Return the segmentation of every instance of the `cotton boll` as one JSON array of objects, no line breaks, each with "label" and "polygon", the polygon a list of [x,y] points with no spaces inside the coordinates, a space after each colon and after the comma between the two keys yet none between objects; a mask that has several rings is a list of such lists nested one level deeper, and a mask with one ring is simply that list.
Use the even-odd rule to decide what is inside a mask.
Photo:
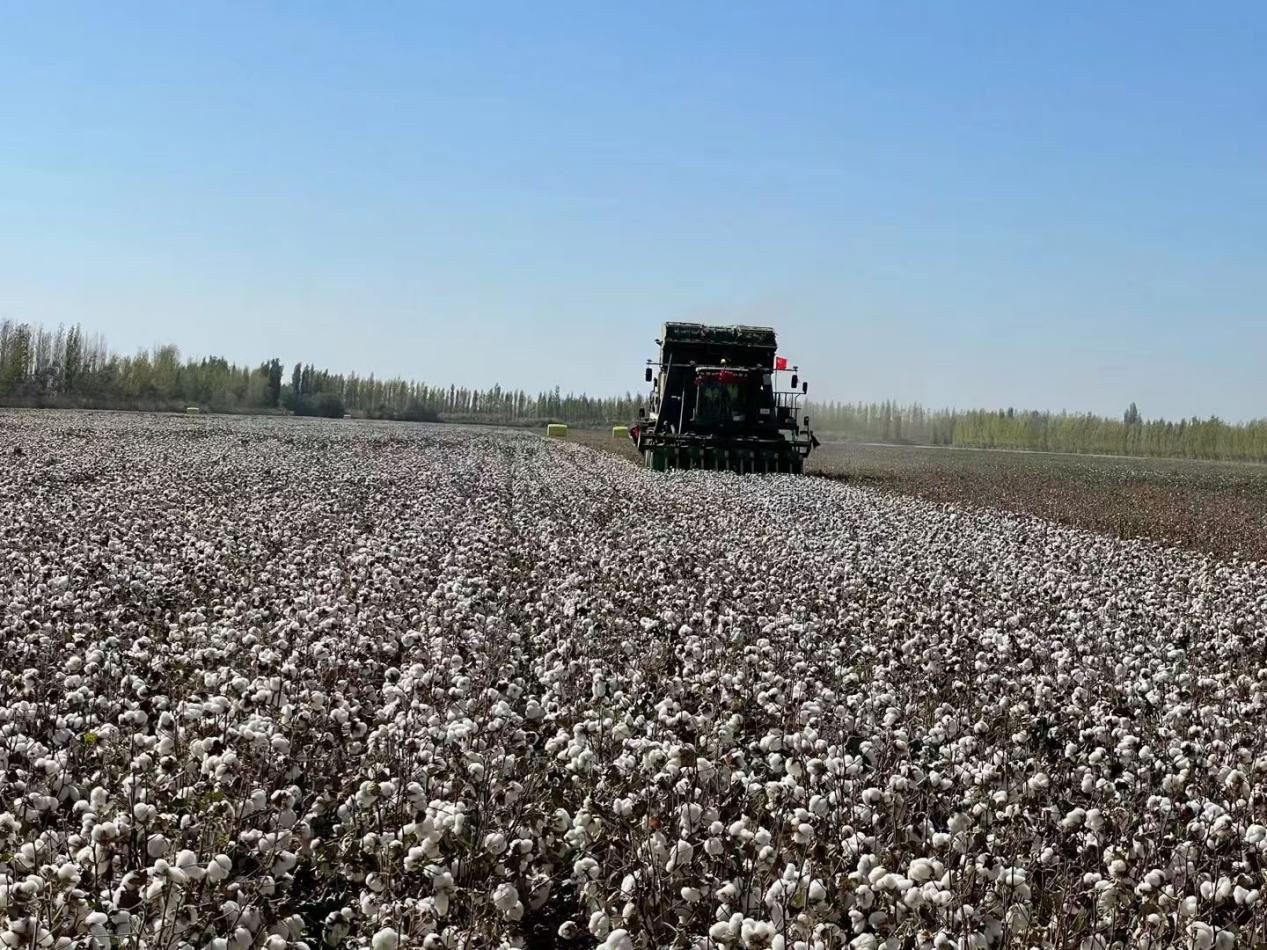
[{"label": "cotton boll", "polygon": [[1196,950],[1208,950],[1215,945],[1215,930],[1209,925],[1200,921],[1195,921],[1188,926],[1187,931],[1192,947]]},{"label": "cotton boll", "polygon": [[606,914],[601,911],[595,911],[591,916],[589,920],[588,927],[590,934],[599,939],[605,939],[609,934],[611,929],[609,920]]},{"label": "cotton boll", "polygon": [[924,883],[928,881],[933,877],[934,869],[930,861],[923,858],[918,858],[911,862],[908,868],[907,875],[911,880],[918,884]]},{"label": "cotton boll", "polygon": [[710,940],[720,943],[727,942],[735,936],[729,921],[721,921],[715,923],[710,926],[708,933]]},{"label": "cotton boll", "polygon": [[484,840],[484,849],[489,853],[495,856],[502,854],[507,850],[507,841],[506,836],[500,833],[489,833]]},{"label": "cotton boll", "polygon": [[600,946],[604,950],[633,950],[633,941],[628,931],[621,929],[614,929],[610,933]]}]

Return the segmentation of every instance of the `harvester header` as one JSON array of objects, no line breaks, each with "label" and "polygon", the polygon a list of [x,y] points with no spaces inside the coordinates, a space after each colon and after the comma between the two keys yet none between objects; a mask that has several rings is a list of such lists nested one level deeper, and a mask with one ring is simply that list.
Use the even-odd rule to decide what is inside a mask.
[{"label": "harvester header", "polygon": [[777,355],[777,339],[773,328],[740,325],[720,326],[671,322],[662,326],[659,361],[648,361],[645,380],[653,385],[647,401],[630,433],[651,469],[700,468],[752,472],[802,472],[804,460],[818,443],[809,428],[808,416],[798,421],[801,398],[807,394],[808,384],[799,385],[795,367],[790,374],[789,389],[781,390],[778,385],[787,361]]}]

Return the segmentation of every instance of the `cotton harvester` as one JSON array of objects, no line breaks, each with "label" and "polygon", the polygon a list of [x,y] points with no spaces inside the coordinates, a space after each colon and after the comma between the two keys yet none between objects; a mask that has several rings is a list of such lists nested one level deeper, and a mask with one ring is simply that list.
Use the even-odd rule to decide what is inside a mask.
[{"label": "cotton harvester", "polygon": [[750,473],[779,472],[802,473],[805,458],[818,443],[810,429],[808,415],[798,422],[799,401],[807,394],[808,383],[801,383],[793,366],[788,392],[775,388],[779,372],[788,372],[785,360],[776,356],[776,334],[770,327],[718,326],[671,322],[663,325],[658,367],[649,360],[645,380],[653,384],[647,406],[639,410],[639,421],[629,433],[651,469],[702,468]]}]

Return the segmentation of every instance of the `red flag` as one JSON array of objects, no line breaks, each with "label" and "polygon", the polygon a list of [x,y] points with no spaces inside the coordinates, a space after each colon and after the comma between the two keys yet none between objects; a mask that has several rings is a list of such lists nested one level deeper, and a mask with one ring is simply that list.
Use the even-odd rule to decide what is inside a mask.
[{"label": "red flag", "polygon": [[776,356],[775,363],[775,370],[787,370],[787,361],[786,357]]}]

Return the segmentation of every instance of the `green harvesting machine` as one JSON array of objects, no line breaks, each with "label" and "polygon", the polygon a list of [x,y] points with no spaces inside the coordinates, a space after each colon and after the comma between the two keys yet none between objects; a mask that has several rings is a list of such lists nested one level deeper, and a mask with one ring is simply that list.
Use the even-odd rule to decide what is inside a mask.
[{"label": "green harvesting machine", "polygon": [[[809,416],[798,418],[809,384],[798,381],[796,367],[788,368],[784,359],[778,356],[774,329],[748,326],[711,326],[670,321],[662,326],[659,361],[649,360],[644,379],[653,385],[646,405],[639,410],[639,421],[629,432],[650,469],[700,468],[748,473],[802,473],[805,459],[819,443],[809,428]],[[790,389],[780,390],[776,384],[780,374],[790,373]]]}]

